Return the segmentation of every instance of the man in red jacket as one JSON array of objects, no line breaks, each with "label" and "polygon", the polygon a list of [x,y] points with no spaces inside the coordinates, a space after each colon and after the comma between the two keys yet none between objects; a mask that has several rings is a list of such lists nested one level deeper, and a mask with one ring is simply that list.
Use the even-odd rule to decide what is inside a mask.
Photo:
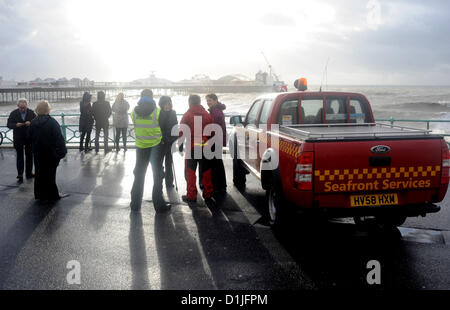
[{"label": "man in red jacket", "polygon": [[[199,172],[202,177],[203,193],[203,197],[207,203],[211,201],[213,191],[213,187],[211,177],[211,173],[210,160],[206,159],[203,153],[203,148],[207,145],[209,137],[204,135],[204,128],[213,122],[211,115],[207,112],[201,104],[201,98],[197,95],[190,95],[188,100],[189,104],[189,109],[183,116],[180,123],[180,128],[179,137],[183,137],[187,139],[185,163],[185,176],[187,184],[187,195],[182,197],[185,202],[197,202],[196,172],[197,164],[199,165]],[[188,133],[183,131],[183,127],[189,128]],[[188,136],[183,136],[183,132],[184,133]]]}]

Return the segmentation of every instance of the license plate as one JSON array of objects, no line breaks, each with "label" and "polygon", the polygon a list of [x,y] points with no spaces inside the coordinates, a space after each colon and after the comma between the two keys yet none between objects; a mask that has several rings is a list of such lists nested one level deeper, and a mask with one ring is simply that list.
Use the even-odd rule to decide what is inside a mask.
[{"label": "license plate", "polygon": [[350,197],[351,205],[353,207],[366,206],[370,206],[393,205],[397,205],[398,203],[398,199],[397,194],[377,194],[373,195],[354,195]]}]

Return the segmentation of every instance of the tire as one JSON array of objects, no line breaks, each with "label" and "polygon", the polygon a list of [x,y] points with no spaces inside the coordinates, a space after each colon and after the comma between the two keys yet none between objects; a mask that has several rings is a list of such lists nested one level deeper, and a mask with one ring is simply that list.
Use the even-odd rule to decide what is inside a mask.
[{"label": "tire", "polygon": [[267,203],[266,208],[269,225],[273,228],[280,228],[286,220],[286,203],[283,194],[272,185],[266,192],[266,199]]}]

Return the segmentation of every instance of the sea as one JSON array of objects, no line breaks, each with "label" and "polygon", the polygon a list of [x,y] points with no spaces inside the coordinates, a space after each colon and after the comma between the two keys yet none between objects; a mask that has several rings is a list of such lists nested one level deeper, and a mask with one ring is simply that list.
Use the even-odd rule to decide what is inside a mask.
[{"label": "sea", "polygon": [[[365,95],[371,104],[375,119],[385,119],[390,118],[399,119],[432,120],[440,122],[431,122],[429,125],[433,132],[444,134],[450,134],[450,86],[347,86],[328,86],[322,90],[329,91],[357,92]],[[226,105],[225,114],[245,114],[255,99],[264,93],[217,93],[220,102]],[[79,113],[79,99],[65,102],[51,102],[52,114],[68,114]],[[188,94],[165,93],[172,98],[173,106],[177,113],[183,114],[188,108]],[[0,127],[6,125],[6,116],[17,107],[13,104],[2,104],[0,108]],[[140,95],[138,91],[130,91],[125,93],[126,99],[132,107],[136,105]],[[398,122],[395,125],[426,129],[426,123]],[[78,117],[65,117],[65,124],[78,124]],[[202,99],[202,104],[206,107],[205,94],[199,94]],[[308,89],[312,91],[318,90],[319,86],[312,85]],[[38,102],[30,102],[29,107],[33,109]],[[112,104],[115,98],[110,96],[107,100]],[[155,94],[156,102],[162,94]],[[95,101],[96,94],[93,94],[93,101]],[[61,118],[55,118],[61,123]]]}]

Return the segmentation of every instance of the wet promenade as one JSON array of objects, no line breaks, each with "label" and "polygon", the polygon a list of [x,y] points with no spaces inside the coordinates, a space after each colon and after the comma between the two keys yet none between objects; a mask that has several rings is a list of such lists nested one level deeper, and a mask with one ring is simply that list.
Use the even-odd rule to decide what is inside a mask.
[{"label": "wet promenade", "polygon": [[[52,205],[40,204],[33,198],[33,180],[25,179],[23,184],[16,183],[15,153],[13,149],[0,149],[0,289],[164,289],[310,289],[358,287],[371,289],[386,288],[450,289],[450,197],[441,205],[442,211],[429,217],[410,219],[398,231],[358,230],[352,221],[330,221],[322,224],[304,223],[293,217],[290,229],[274,234],[263,217],[264,193],[253,176],[248,176],[247,190],[239,191],[232,186],[231,161],[226,161],[229,194],[215,206],[207,207],[199,196],[198,206],[189,206],[180,200],[185,188],[183,161],[179,155],[174,155],[179,190],[164,191],[164,195],[173,205],[172,210],[164,214],[156,214],[151,203],[151,169],[148,170],[142,213],[130,213],[129,205],[136,151],[84,154],[72,149],[61,163],[56,176],[60,191],[71,195]],[[369,286],[366,281],[368,260],[378,260],[381,264],[381,285]],[[67,262],[79,261],[81,274],[80,284],[69,284],[66,279],[68,273]]]}]

